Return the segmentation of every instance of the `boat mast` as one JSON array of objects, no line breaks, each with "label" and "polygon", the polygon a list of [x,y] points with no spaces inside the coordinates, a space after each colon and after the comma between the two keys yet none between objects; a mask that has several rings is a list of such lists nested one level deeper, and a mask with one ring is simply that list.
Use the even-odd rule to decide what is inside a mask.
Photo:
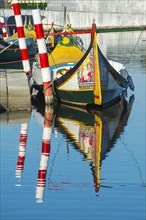
[{"label": "boat mast", "polygon": [[66,7],[64,7],[64,30],[66,30]]}]

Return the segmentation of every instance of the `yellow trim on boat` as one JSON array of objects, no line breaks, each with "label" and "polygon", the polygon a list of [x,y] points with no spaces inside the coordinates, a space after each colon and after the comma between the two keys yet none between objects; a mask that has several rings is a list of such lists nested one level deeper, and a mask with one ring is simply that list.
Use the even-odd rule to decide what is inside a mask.
[{"label": "yellow trim on boat", "polygon": [[62,89],[58,87],[57,89],[61,91],[70,92],[82,92],[93,91],[93,89],[82,89],[74,90]]},{"label": "yellow trim on boat", "polygon": [[101,85],[100,76],[100,71],[99,64],[98,51],[97,42],[98,44],[97,39],[97,35],[95,31],[94,34],[93,48],[94,52],[94,103],[98,105],[101,105],[102,103]]},{"label": "yellow trim on boat", "polygon": [[[27,38],[31,38],[36,39],[36,34],[34,30],[30,30],[26,28],[24,28],[24,32],[26,40]],[[6,39],[8,40],[13,40],[18,38],[18,33],[17,32],[11,36]]]},{"label": "yellow trim on boat", "polygon": [[[62,124],[63,122],[61,121],[69,121],[74,122],[75,125],[80,125],[85,126],[85,124],[81,122],[76,121],[78,120],[70,119],[65,119],[62,117],[58,117],[57,120],[61,122]],[[65,125],[64,124],[64,126],[65,126]],[[70,133],[71,133],[71,132],[70,131]]]},{"label": "yellow trim on boat", "polygon": [[95,164],[96,170],[97,183],[100,184],[100,167],[101,153],[102,137],[102,122],[101,118],[96,115],[95,116],[95,146],[96,154],[94,155],[96,155],[95,159],[96,157],[95,161],[96,160]]}]

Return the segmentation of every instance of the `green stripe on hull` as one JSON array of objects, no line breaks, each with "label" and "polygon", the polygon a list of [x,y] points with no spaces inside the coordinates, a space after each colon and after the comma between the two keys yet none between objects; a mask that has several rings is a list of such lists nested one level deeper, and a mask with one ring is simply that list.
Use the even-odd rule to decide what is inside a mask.
[{"label": "green stripe on hull", "polygon": [[[62,102],[66,102],[79,105],[93,104],[94,102],[94,97],[93,90],[89,90],[85,91],[86,90],[74,91],[69,91],[57,90],[57,93],[60,98],[60,99]],[[117,89],[119,90],[115,89],[102,90],[102,101],[101,105],[105,105],[110,103],[112,102],[120,96],[123,90],[122,88]]]},{"label": "green stripe on hull", "polygon": [[61,100],[65,102],[76,103],[80,104],[81,105],[83,104],[94,103],[94,96],[93,91],[67,91],[57,90],[57,92]]}]

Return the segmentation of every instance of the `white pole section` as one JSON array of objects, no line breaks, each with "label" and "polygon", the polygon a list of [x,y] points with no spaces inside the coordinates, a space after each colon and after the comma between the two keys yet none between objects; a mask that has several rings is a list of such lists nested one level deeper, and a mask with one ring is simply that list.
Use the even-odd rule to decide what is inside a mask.
[{"label": "white pole section", "polygon": [[7,39],[7,32],[5,24],[4,17],[1,17],[1,24],[3,37],[4,40]]}]

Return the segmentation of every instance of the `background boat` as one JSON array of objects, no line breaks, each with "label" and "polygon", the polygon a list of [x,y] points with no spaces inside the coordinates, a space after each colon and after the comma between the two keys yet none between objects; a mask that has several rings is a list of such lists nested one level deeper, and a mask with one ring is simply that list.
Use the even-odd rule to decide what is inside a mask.
[{"label": "background boat", "polygon": [[[15,62],[19,62],[22,61],[21,55],[18,43],[18,38],[9,37],[6,41],[0,40],[0,66],[2,65],[6,67],[9,64],[11,64]],[[38,51],[36,41],[32,38],[26,38],[26,42],[28,51],[28,54],[29,58],[34,58],[36,55]]]},{"label": "background boat", "polygon": [[[17,32],[8,37],[4,41],[1,37],[0,42],[0,67],[3,68],[7,68],[12,64],[19,64],[22,60],[20,51],[19,46],[18,40],[18,36]],[[27,25],[27,22],[26,17],[25,15],[24,31],[26,44],[27,46],[28,55],[30,59],[33,59],[36,55],[38,51],[36,40],[36,35],[34,30],[33,29],[31,24]],[[13,28],[15,28],[14,25],[13,23]]]}]

